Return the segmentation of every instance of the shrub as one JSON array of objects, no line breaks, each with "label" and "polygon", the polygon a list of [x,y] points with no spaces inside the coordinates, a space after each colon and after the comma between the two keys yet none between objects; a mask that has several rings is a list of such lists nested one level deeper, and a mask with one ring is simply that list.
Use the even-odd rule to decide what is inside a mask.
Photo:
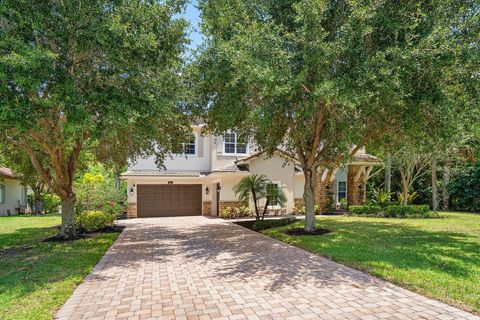
[{"label": "shrub", "polygon": [[[305,206],[300,207],[302,208],[295,208],[296,213],[303,214],[305,214]],[[314,210],[316,214],[319,214],[320,212],[320,206],[316,204],[314,206]]]},{"label": "shrub", "polygon": [[42,195],[42,206],[45,213],[49,213],[58,212],[61,202],[60,198],[56,195],[49,193],[47,193]]},{"label": "shrub", "polygon": [[86,211],[81,213],[76,217],[76,221],[77,229],[81,231],[88,232],[94,232],[102,229],[108,226],[112,226],[115,219],[115,215],[100,211]]},{"label": "shrub", "polygon": [[352,205],[354,206],[349,206],[349,212],[352,214],[357,215],[378,216],[382,212],[382,208],[380,206],[374,205]]},{"label": "shrub", "polygon": [[246,206],[243,206],[239,207],[226,207],[221,214],[221,217],[227,219],[241,218],[246,217],[250,217],[254,215],[253,211],[247,207]]},{"label": "shrub", "polygon": [[431,212],[428,205],[409,205],[405,206],[401,205],[390,205],[382,209],[380,206],[372,205],[359,205],[355,206],[349,206],[349,213],[355,215],[372,216],[381,217],[404,218],[412,218],[416,217],[421,218],[434,218],[439,216],[436,212]]},{"label": "shrub", "polygon": [[399,205],[393,205],[386,207],[385,212],[388,217],[406,218],[407,217],[422,217],[427,218],[437,216],[439,216],[435,213],[430,213],[430,209],[428,205],[409,205],[405,206]]},{"label": "shrub", "polygon": [[285,217],[280,219],[274,219],[255,221],[253,225],[252,229],[256,231],[267,230],[265,229],[275,228],[288,225],[297,221],[296,217],[290,216],[289,217]]}]

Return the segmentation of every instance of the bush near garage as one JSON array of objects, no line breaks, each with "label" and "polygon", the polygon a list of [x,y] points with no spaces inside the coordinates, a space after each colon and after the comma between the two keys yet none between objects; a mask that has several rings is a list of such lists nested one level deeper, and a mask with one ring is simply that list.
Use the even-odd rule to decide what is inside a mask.
[{"label": "bush near garage", "polygon": [[83,232],[90,233],[102,230],[104,228],[113,226],[114,221],[116,217],[116,215],[101,211],[85,211],[76,216],[76,226],[79,232]]},{"label": "bush near garage", "polygon": [[229,207],[224,208],[223,211],[220,216],[223,218],[227,219],[231,219],[248,217],[252,217],[254,214],[254,212],[246,206],[236,207],[229,206]]}]

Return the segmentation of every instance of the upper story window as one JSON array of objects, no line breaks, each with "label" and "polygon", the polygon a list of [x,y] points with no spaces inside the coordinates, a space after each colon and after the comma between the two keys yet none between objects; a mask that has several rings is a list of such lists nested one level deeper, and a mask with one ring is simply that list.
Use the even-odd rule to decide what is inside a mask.
[{"label": "upper story window", "polygon": [[0,204],[6,203],[5,202],[5,186],[1,184],[0,185]]},{"label": "upper story window", "polygon": [[229,154],[236,155],[238,154],[245,155],[247,154],[248,146],[246,140],[239,138],[237,134],[234,132],[228,132],[224,134],[224,154]]},{"label": "upper story window", "polygon": [[196,155],[196,139],[195,135],[192,135],[190,139],[186,142],[185,143],[181,143],[178,147],[173,150],[175,154],[184,155]]}]

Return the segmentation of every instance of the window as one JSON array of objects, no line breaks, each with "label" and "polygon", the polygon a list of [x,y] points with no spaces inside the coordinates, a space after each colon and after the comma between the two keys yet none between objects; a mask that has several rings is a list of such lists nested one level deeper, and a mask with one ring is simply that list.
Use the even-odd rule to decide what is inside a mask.
[{"label": "window", "polygon": [[6,203],[5,202],[5,186],[0,184],[0,204]]},{"label": "window", "polygon": [[267,186],[267,197],[269,201],[269,206],[279,206],[280,204],[278,200],[279,190],[279,184],[275,183],[269,183]]},{"label": "window", "polygon": [[26,206],[28,202],[28,187],[23,187],[22,190],[22,205],[25,205]]},{"label": "window", "polygon": [[176,154],[183,155],[195,155],[196,153],[196,139],[194,135],[193,134],[191,138],[188,142],[182,143],[175,148],[174,148],[173,152]]},{"label": "window", "polygon": [[246,140],[239,138],[237,134],[234,132],[229,132],[224,134],[224,154],[247,154],[247,144]]},{"label": "window", "polygon": [[347,196],[347,190],[346,181],[338,181],[337,188],[337,193],[338,201],[342,200],[340,199],[345,199]]}]

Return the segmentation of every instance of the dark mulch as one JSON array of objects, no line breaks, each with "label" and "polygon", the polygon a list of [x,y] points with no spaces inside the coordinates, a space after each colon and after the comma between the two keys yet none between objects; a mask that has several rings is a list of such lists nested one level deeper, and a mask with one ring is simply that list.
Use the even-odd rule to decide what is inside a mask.
[{"label": "dark mulch", "polygon": [[315,235],[323,235],[332,232],[331,230],[319,228],[312,232],[308,232],[306,231],[302,228],[294,228],[292,229],[288,229],[281,231],[285,234],[291,236],[296,236]]},{"label": "dark mulch", "polygon": [[323,212],[319,215],[335,216],[338,216],[345,215],[346,211],[337,211],[335,212]]},{"label": "dark mulch", "polygon": [[62,236],[58,235],[53,236],[45,239],[41,242],[67,242],[74,241],[91,237],[98,234],[105,233],[111,233],[122,232],[125,227],[123,226],[119,226],[115,225],[117,226],[109,226],[97,231],[92,233],[80,232],[76,234],[75,238],[69,238],[67,239]]},{"label": "dark mulch", "polygon": [[233,222],[236,224],[245,228],[252,229],[253,229],[253,226],[255,222],[255,220],[244,220],[246,221],[241,221]]}]

